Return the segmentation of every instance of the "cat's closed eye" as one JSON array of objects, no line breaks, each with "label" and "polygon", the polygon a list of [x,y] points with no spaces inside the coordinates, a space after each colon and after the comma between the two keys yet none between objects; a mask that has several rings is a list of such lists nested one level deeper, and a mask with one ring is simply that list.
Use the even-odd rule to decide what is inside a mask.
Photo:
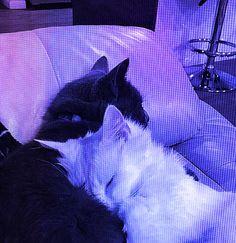
[{"label": "cat's closed eye", "polygon": [[109,187],[113,181],[115,176],[114,174],[110,180],[106,185],[105,191],[107,192],[109,188]]}]

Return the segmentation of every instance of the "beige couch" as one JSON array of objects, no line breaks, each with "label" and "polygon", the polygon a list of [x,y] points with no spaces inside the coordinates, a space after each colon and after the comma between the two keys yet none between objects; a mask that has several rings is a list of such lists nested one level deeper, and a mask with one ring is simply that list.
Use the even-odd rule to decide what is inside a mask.
[{"label": "beige couch", "polygon": [[0,34],[0,120],[10,131],[15,138],[24,143],[33,138],[41,122],[42,117],[49,103],[60,89],[67,83],[86,74],[98,58],[104,55],[108,58],[110,69],[126,58],[130,57],[130,65],[127,77],[140,91],[144,99],[144,107],[151,117],[149,127],[155,140],[167,146],[172,146],[187,159],[186,163],[197,175],[202,182],[219,189],[236,191],[236,128],[221,115],[208,105],[199,100],[192,87],[181,65],[169,48],[161,38],[162,32],[157,33],[136,27],[106,26],[69,26],[67,27],[54,27],[14,33]]}]

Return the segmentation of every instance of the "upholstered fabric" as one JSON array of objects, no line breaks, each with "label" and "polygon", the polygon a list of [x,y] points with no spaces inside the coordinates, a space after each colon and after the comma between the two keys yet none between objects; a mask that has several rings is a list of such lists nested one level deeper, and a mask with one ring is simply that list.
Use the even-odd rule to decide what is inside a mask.
[{"label": "upholstered fabric", "polygon": [[132,27],[110,26],[73,26],[69,27],[50,28],[46,30],[40,29],[34,31],[42,42],[49,57],[61,88],[67,82],[68,82],[84,75],[98,58],[103,55],[107,56],[110,68],[112,68],[124,59],[130,57],[130,65],[127,77],[142,93],[144,100],[144,107],[150,115],[150,126],[154,132],[156,140],[170,146],[192,137],[202,127],[204,114],[199,112],[200,101],[193,90],[181,65],[174,57],[172,53],[158,37],[151,31],[145,29]]},{"label": "upholstered fabric", "polygon": [[205,119],[203,128],[191,139],[174,146],[175,150],[182,154],[189,162],[189,168],[196,172],[196,174],[201,176],[201,181],[206,179],[202,178],[202,173],[208,176],[206,183],[214,187],[219,190],[236,191],[236,141],[236,127],[234,126],[220,114],[203,101],[202,112],[205,113]]},{"label": "upholstered fabric", "polygon": [[128,78],[141,92],[144,98],[144,106],[151,118],[150,124],[158,141],[170,146],[194,136],[203,124],[203,115],[199,111],[199,101],[190,84],[180,64],[173,56],[171,52],[153,32],[142,28],[111,26],[72,26],[70,27],[54,27],[45,29],[1,35],[0,48],[2,53],[1,60],[1,80],[5,81],[0,83],[1,95],[0,117],[3,123],[19,141],[26,142],[34,136],[45,108],[56,93],[66,83],[84,75],[98,58],[103,55],[107,56],[111,68],[124,59],[130,57],[130,66],[128,74]]},{"label": "upholstered fabric", "polygon": [[24,143],[33,137],[40,123],[48,102],[47,99],[58,92],[59,88],[55,74],[50,61],[41,42],[33,32],[27,31],[26,32],[22,32],[3,34],[0,35],[0,94],[0,120],[9,130],[16,139]]}]

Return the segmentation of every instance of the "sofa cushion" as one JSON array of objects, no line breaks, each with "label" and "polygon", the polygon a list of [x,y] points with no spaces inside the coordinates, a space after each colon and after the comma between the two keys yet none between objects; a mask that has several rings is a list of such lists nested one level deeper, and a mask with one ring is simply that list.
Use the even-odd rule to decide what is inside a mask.
[{"label": "sofa cushion", "polygon": [[30,31],[18,32],[14,33],[0,34],[0,116],[0,120],[9,130],[16,139],[23,143],[24,143],[31,139],[34,135],[41,122],[41,118],[44,113],[48,103],[48,97],[54,96],[59,90],[59,86],[50,61],[41,42],[34,33]]},{"label": "sofa cushion", "polygon": [[[32,138],[37,130],[40,118],[45,108],[54,97],[59,87],[62,88],[66,83],[82,76],[89,71],[96,60],[103,55],[107,57],[111,69],[125,58],[130,57],[130,66],[127,78],[140,90],[144,100],[144,107],[150,116],[150,126],[157,141],[168,145],[172,145],[184,141],[197,133],[204,123],[204,117],[200,109],[201,104],[190,83],[181,65],[161,39],[161,36],[143,28],[135,27],[107,26],[69,26],[65,27],[53,27],[35,30],[31,32],[22,32],[11,34],[1,34],[0,48],[5,58],[1,63],[1,93],[12,92],[7,100],[1,97],[1,106],[0,115],[3,122],[18,140],[24,142]],[[22,127],[24,120],[26,124]],[[9,85],[4,85],[5,81]]]},{"label": "sofa cushion", "polygon": [[205,118],[204,129],[202,129],[191,139],[175,146],[176,151],[183,155],[189,162],[188,167],[198,175],[199,175],[199,171],[206,176],[201,176],[201,182],[202,182],[218,190],[236,191],[236,169],[235,165],[236,153],[236,128],[220,114],[206,103],[202,102],[202,111],[206,114]]}]

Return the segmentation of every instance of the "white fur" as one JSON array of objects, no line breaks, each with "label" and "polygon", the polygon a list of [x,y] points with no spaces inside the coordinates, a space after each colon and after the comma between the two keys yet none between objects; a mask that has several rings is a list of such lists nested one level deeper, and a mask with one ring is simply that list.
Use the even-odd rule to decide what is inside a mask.
[{"label": "white fur", "polygon": [[171,150],[167,151],[163,146],[157,145],[152,141],[150,131],[144,130],[130,121],[125,121],[120,112],[114,106],[109,106],[105,114],[103,127],[99,132],[84,139],[70,140],[63,146],[52,146],[62,151],[64,158],[59,161],[69,172],[69,179],[73,185],[79,185],[84,182],[89,193],[93,194],[112,210],[116,210],[125,223],[129,243],[179,243],[188,242],[235,243],[236,219],[235,194],[216,191],[194,180],[186,174],[178,155]]},{"label": "white fur", "polygon": [[[119,215],[125,221],[125,228],[128,234],[128,242],[137,243],[152,243],[156,242],[165,243],[172,243],[192,241],[199,242],[224,242],[235,243],[235,228],[236,224],[235,213],[235,195],[231,193],[222,193],[215,191],[204,185],[195,181],[191,177],[186,174],[179,157],[176,153],[171,150],[167,151],[163,146],[157,145],[152,141],[150,131],[144,130],[130,121],[123,120],[118,116],[122,117],[121,113],[113,107],[109,107],[105,114],[103,128],[109,129],[109,123],[112,128],[114,121],[120,120],[119,126],[121,130],[113,132],[109,131],[110,139],[101,139],[94,156],[95,163],[94,170],[90,172],[95,180],[100,177],[102,177],[101,183],[95,183],[92,190],[102,202],[104,202],[113,210],[118,210]],[[106,183],[110,180],[113,175],[113,181],[106,189]],[[124,134],[124,136],[117,139],[116,134]],[[127,137],[127,124],[130,129]],[[204,233],[209,238],[204,238]]]}]

